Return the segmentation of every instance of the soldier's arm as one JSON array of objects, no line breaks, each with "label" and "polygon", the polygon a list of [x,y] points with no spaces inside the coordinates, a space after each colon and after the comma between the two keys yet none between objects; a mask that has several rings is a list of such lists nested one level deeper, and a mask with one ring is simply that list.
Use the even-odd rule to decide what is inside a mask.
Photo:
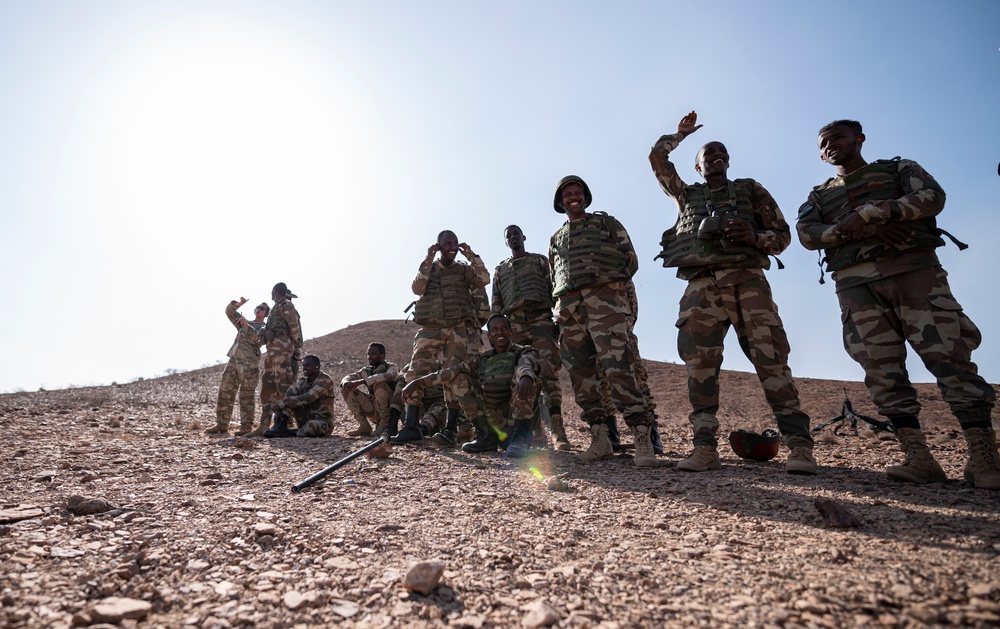
[{"label": "soldier's arm", "polygon": [[531,347],[525,347],[522,352],[515,369],[514,379],[519,380],[523,377],[528,377],[536,382],[541,372],[538,351]]},{"label": "soldier's arm", "polygon": [[550,262],[545,256],[539,254],[537,257],[538,263],[543,276],[546,282],[548,293],[550,296],[553,291]]},{"label": "soldier's arm", "polygon": [[628,273],[630,277],[634,276],[638,269],[638,259],[627,230],[624,227],[617,219],[613,219],[612,234],[618,247],[625,255],[627,259],[626,266]]},{"label": "soldier's arm", "polygon": [[490,283],[490,274],[485,264],[479,255],[469,250],[470,256],[469,255],[470,268],[472,273],[471,277],[467,275],[470,286],[476,288],[483,288]]},{"label": "soldier's arm", "polygon": [[432,255],[420,263],[418,272],[411,285],[411,289],[414,294],[419,296],[423,296],[427,287],[433,266],[433,256]]},{"label": "soldier's arm", "polygon": [[314,402],[330,392],[332,395],[332,380],[322,377],[318,377],[313,385],[301,392],[297,385],[290,388],[286,397],[287,401],[286,405],[293,408],[305,406]]},{"label": "soldier's arm", "polygon": [[244,319],[244,317],[236,311],[239,306],[238,301],[232,300],[227,306],[225,310],[227,317],[236,328],[240,329],[240,321]]},{"label": "soldier's arm", "polygon": [[468,375],[473,378],[477,378],[480,355],[477,354],[468,358],[464,361],[417,379],[419,381],[424,381],[424,386],[435,386],[451,382],[460,374]]},{"label": "soldier's arm", "polygon": [[349,382],[353,382],[365,379],[365,369],[361,367],[358,371],[345,375],[342,379],[340,384],[342,385]]},{"label": "soldier's arm", "polygon": [[500,271],[499,273],[499,265],[494,271],[492,288],[491,311],[492,313],[497,314],[502,313],[503,309],[503,303],[501,290],[499,284]]},{"label": "soldier's arm", "polygon": [[891,221],[909,221],[933,217],[943,210],[945,203],[945,193],[935,179],[913,160],[899,160],[898,167],[900,182],[905,194],[901,198],[870,203],[857,209],[858,215],[868,223],[881,224]]},{"label": "soldier's arm", "polygon": [[288,325],[289,329],[289,334],[296,349],[301,347],[300,339],[302,338],[302,334],[300,326],[299,318],[295,309],[289,302],[285,302],[281,311],[282,316]]},{"label": "soldier's arm", "polygon": [[836,226],[825,223],[822,219],[819,201],[815,194],[811,193],[808,200],[800,207],[796,225],[797,233],[799,241],[806,249],[813,250],[823,249],[843,243],[846,239],[842,237]]},{"label": "soldier's arm", "polygon": [[365,384],[370,387],[383,382],[394,382],[399,373],[394,365],[390,365],[384,372],[365,377]]},{"label": "soldier's arm", "polygon": [[755,221],[756,242],[755,247],[768,255],[778,255],[787,248],[791,241],[790,228],[772,195],[760,184],[755,182],[753,192],[753,206]]},{"label": "soldier's arm", "polygon": [[653,146],[649,155],[649,160],[660,187],[668,195],[682,204],[687,184],[679,177],[675,165],[669,160],[669,155],[686,136],[680,133],[663,135]]}]

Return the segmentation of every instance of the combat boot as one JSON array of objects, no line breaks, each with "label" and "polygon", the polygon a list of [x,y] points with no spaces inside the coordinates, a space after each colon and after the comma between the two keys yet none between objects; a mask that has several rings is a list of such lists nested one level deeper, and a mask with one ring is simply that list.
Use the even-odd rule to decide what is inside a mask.
[{"label": "combat boot", "polygon": [[506,450],[505,456],[509,458],[518,458],[525,455],[528,451],[531,445],[532,435],[531,420],[519,420],[515,422]]},{"label": "combat boot", "polygon": [[1000,457],[997,444],[995,431],[991,428],[971,428],[963,431],[965,437],[968,444],[968,460],[965,467],[964,474],[965,480],[978,488],[993,489],[1000,489]]},{"label": "combat boot", "polygon": [[587,463],[612,458],[614,452],[611,442],[608,437],[608,423],[603,423],[590,425],[591,442],[587,450],[577,455],[576,460],[582,463]]},{"label": "combat boot", "polygon": [[390,421],[388,416],[384,417],[385,418],[380,418],[374,428],[374,433],[376,436],[382,434],[388,430],[389,422]]},{"label": "combat boot", "polygon": [[887,467],[886,474],[891,478],[907,482],[922,484],[933,482],[943,482],[947,479],[944,471],[932,455],[927,445],[926,439],[920,429],[910,428],[899,428],[895,434],[901,449],[905,456],[902,465]]},{"label": "combat boot", "polygon": [[476,429],[472,422],[466,419],[462,416],[458,425],[458,429],[456,443],[463,444],[473,440],[476,435]]},{"label": "combat boot", "polygon": [[213,435],[216,434],[228,434],[228,424],[217,422],[215,426],[206,430],[205,429],[205,434]]},{"label": "combat boot", "polygon": [[663,446],[658,427],[658,425],[655,420],[655,414],[654,416],[654,423],[652,424],[649,437],[652,445],[653,453],[657,455],[663,455],[664,453]]},{"label": "combat boot", "polygon": [[815,475],[818,473],[818,467],[813,456],[813,444],[811,438],[802,435],[792,434],[786,440],[786,444],[790,450],[786,463],[785,472],[792,474]]},{"label": "combat boot", "polygon": [[391,408],[386,426],[378,431],[378,434],[387,433],[390,437],[395,436],[398,432],[398,427],[400,412],[400,410],[396,408]]},{"label": "combat boot", "polygon": [[476,429],[476,436],[474,440],[462,445],[462,451],[470,453],[475,453],[494,452],[498,449],[499,443],[498,435],[489,422],[485,417],[479,417],[473,420]]},{"label": "combat boot", "polygon": [[297,431],[289,428],[288,423],[289,418],[287,414],[283,412],[277,412],[274,418],[274,423],[273,427],[263,432],[262,436],[266,438],[284,438],[297,436]]},{"label": "combat boot", "polygon": [[446,425],[443,429],[432,436],[432,439],[437,445],[448,448],[454,447],[456,443],[459,411],[455,409],[448,408],[446,418]]},{"label": "combat boot", "polygon": [[568,440],[563,422],[561,412],[553,412],[553,409],[550,409],[550,420],[551,432],[556,441],[555,449],[561,451],[569,451],[572,447]]},{"label": "combat boot", "polygon": [[635,447],[635,456],[634,461],[635,467],[644,468],[659,467],[659,462],[654,454],[651,438],[651,426],[647,426],[637,425],[632,428]]},{"label": "combat boot", "polygon": [[398,433],[398,434],[390,439],[390,443],[396,445],[410,443],[418,443],[422,441],[424,435],[419,426],[419,407],[412,405],[407,405],[404,426]]},{"label": "combat boot", "polygon": [[359,428],[347,432],[347,435],[352,437],[367,436],[372,434],[372,427],[367,418],[363,416],[358,416],[357,420],[359,424]]},{"label": "combat boot", "polygon": [[621,450],[620,433],[615,415],[606,415],[605,424],[608,428],[607,437],[612,447],[612,452],[620,452]]},{"label": "combat boot", "polygon": [[685,471],[699,472],[721,468],[721,461],[718,453],[716,447],[704,446],[695,446],[691,454],[686,458],[677,463],[677,469]]},{"label": "combat boot", "polygon": [[258,426],[248,433],[251,436],[261,436],[271,425],[271,405],[269,404],[264,406],[258,425]]},{"label": "combat boot", "polygon": [[240,428],[234,433],[237,436],[241,436],[246,435],[252,432],[253,428],[252,421],[248,422],[241,422]]}]

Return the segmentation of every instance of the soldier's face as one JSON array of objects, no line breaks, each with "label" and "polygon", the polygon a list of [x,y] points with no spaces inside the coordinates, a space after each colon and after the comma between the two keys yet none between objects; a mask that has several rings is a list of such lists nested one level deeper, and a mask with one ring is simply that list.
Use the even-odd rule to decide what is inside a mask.
[{"label": "soldier's face", "polygon": [[525,237],[519,228],[514,227],[505,231],[505,241],[508,247],[513,251],[522,250]]},{"label": "soldier's face", "polygon": [[369,347],[367,353],[368,361],[371,366],[375,366],[381,363],[384,359],[384,353],[375,347]]},{"label": "soldier's face", "polygon": [[560,191],[560,198],[561,204],[570,217],[583,215],[584,211],[584,207],[586,198],[584,188],[579,184],[574,182],[566,185]]},{"label": "soldier's face", "polygon": [[441,261],[447,265],[451,263],[455,258],[459,250],[459,245],[457,237],[453,232],[445,232],[438,241],[441,257]]},{"label": "soldier's face", "polygon": [[710,142],[700,149],[696,164],[696,169],[703,177],[707,177],[711,175],[724,174],[727,172],[729,165],[729,155],[725,146],[720,142]]},{"label": "soldier's face", "polygon": [[309,360],[311,361],[304,361],[302,364],[302,369],[303,373],[306,377],[310,379],[315,378],[318,374],[320,370],[320,366],[318,362]]},{"label": "soldier's face", "polygon": [[858,137],[848,126],[838,125],[819,135],[818,142],[822,160],[832,165],[840,165],[848,163],[858,155],[864,138],[863,134]]},{"label": "soldier's face", "polygon": [[506,351],[510,344],[510,326],[507,320],[502,318],[496,318],[491,322],[487,331],[487,337],[492,347],[498,351]]}]

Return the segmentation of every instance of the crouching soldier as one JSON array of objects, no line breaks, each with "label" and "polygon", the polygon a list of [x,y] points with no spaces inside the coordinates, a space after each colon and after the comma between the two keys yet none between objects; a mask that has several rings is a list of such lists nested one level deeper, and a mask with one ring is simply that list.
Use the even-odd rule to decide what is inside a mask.
[{"label": "crouching soldier", "polygon": [[[303,378],[287,390],[284,398],[272,404],[274,410],[273,427],[263,433],[264,438],[287,437],[322,437],[332,433],[335,420],[335,400],[336,382],[327,374],[320,370],[320,359],[314,355],[304,357],[302,364]],[[288,424],[293,417],[299,430],[292,429]]]},{"label": "crouching soldier", "polygon": [[[496,451],[502,441],[507,441],[506,454],[510,457],[522,456],[530,448],[532,421],[538,409],[538,383],[541,373],[537,351],[530,347],[513,344],[510,340],[511,331],[509,322],[505,316],[496,313],[487,321],[487,337],[492,349],[471,357],[456,365],[416,379],[406,385],[402,392],[404,399],[427,386],[442,384],[458,402],[463,414],[473,419],[476,429],[476,439],[461,446],[464,452],[477,453]],[[443,432],[454,436],[458,429],[458,418],[452,413]]]},{"label": "crouching soldier", "polygon": [[[379,433],[388,429],[390,421],[390,409],[398,373],[395,365],[385,360],[385,347],[380,343],[370,343],[367,352],[369,366],[345,376],[341,382],[341,391],[345,402],[359,424],[358,428],[348,432],[348,436],[367,436],[373,433],[371,422],[376,424],[375,431]],[[363,384],[368,390],[361,389]]]}]

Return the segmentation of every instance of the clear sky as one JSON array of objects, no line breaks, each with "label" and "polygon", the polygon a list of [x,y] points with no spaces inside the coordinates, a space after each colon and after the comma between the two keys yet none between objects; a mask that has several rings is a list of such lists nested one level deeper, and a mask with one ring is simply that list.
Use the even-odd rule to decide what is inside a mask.
[{"label": "clear sky", "polygon": [[[1000,2],[984,1],[692,2],[252,1],[0,1],[0,275],[8,299],[6,331],[0,339],[0,391],[127,381],[223,360],[235,333],[222,310],[240,295],[259,303],[279,280],[295,291],[306,339],[366,320],[402,317],[417,266],[441,229],[451,228],[493,267],[508,255],[501,233],[510,222],[522,226],[530,251],[543,252],[563,219],[551,207],[554,184],[570,172],[585,177],[594,193],[593,209],[612,213],[629,229],[639,255],[640,349],[645,358],[677,362],[674,324],[684,283],[654,261],[661,233],[676,219],[676,206],[660,190],[646,161],[650,145],[693,109],[705,126],[674,152],[684,178],[696,182],[693,159],[700,144],[720,139],[731,151],[730,177],[754,177],[771,191],[791,224],[810,189],[835,173],[818,159],[817,128],[836,118],[856,118],[866,126],[865,158],[903,156],[920,162],[949,193],[939,224],[972,245],[963,253],[950,244],[939,251],[956,295],[986,337],[975,357],[986,380],[1000,382],[1000,300],[997,295],[1000,176]],[[792,344],[792,370],[799,376],[860,380],[863,373],[844,352],[833,282],[819,286],[815,254],[794,243],[782,257],[787,269],[768,272]],[[724,367],[750,370],[731,334]],[[911,360],[913,379],[928,382],[929,372]]]}]

